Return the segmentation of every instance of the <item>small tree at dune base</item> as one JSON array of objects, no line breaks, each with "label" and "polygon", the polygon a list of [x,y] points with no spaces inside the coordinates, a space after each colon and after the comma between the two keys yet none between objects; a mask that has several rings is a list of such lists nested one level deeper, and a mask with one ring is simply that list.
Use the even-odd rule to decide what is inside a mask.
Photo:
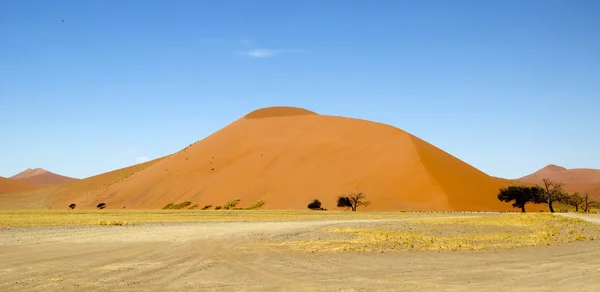
[{"label": "small tree at dune base", "polygon": [[497,197],[501,201],[505,202],[509,202],[513,201],[515,202],[511,205],[516,208],[521,208],[521,212],[525,212],[525,205],[528,203],[534,203],[538,204],[547,202],[546,197],[545,197],[541,188],[536,186],[532,187],[518,186],[508,186],[510,187],[501,189]]},{"label": "small tree at dune base", "polygon": [[317,210],[321,209],[321,202],[317,199],[315,199],[307,205],[307,209],[308,208],[312,210]]},{"label": "small tree at dune base", "polygon": [[101,210],[105,208],[106,206],[106,204],[105,203],[101,203],[97,205],[97,208]]},{"label": "small tree at dune base", "polygon": [[365,198],[366,197],[363,192],[359,192],[357,193],[353,193],[343,196],[338,196],[337,201],[337,207],[347,208],[351,208],[352,211],[356,211],[359,206],[363,206],[366,207],[370,205],[370,202],[366,201]]},{"label": "small tree at dune base", "polygon": [[71,210],[75,208],[76,206],[77,205],[73,203],[69,205],[69,209],[71,209]]}]

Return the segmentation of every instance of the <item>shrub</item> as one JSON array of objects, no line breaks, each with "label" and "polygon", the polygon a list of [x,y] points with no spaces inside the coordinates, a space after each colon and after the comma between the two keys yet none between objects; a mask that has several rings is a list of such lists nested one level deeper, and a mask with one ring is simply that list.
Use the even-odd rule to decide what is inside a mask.
[{"label": "shrub", "polygon": [[69,208],[72,209],[76,208],[76,204],[74,203],[73,203],[69,205]]},{"label": "shrub", "polygon": [[236,207],[240,200],[238,199],[234,199],[226,203],[223,207],[223,209],[228,210],[228,209]]},{"label": "shrub", "polygon": [[217,206],[216,205],[215,210],[219,210],[223,208],[221,206]]},{"label": "shrub", "polygon": [[100,210],[105,208],[106,206],[106,204],[105,203],[101,203],[97,205],[97,208],[100,209]]},{"label": "shrub", "polygon": [[173,204],[172,202],[163,207],[163,209],[174,209],[178,210],[187,207],[191,205],[191,202],[189,201],[185,201],[185,202],[177,204]]},{"label": "shrub", "polygon": [[117,226],[123,226],[128,225],[128,223],[123,221],[100,221],[99,225]]},{"label": "shrub", "polygon": [[174,209],[178,210],[186,207],[187,207],[191,205],[191,202],[189,201],[185,201],[185,202],[178,204],[175,205],[171,208]]},{"label": "shrub", "polygon": [[314,200],[307,205],[307,206],[309,209],[314,210],[321,209],[321,202],[317,199]]},{"label": "shrub", "polygon": [[197,204],[195,204],[193,205],[187,209],[192,210],[200,206]]},{"label": "shrub", "polygon": [[252,210],[257,209],[263,206],[265,202],[263,200],[259,200],[257,201],[250,206],[245,209],[249,210]]},{"label": "shrub", "polygon": [[212,205],[206,205],[202,208],[200,209],[202,210],[206,210],[212,207]]}]

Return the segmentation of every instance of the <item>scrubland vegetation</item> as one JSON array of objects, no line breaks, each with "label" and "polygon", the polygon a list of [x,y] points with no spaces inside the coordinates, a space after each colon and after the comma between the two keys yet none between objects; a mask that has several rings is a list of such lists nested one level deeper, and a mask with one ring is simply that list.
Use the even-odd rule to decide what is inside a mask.
[{"label": "scrubland vegetation", "polygon": [[[112,225],[105,222],[127,222],[127,225],[146,223],[181,222],[245,222],[319,220],[376,219],[397,219],[423,215],[420,213],[388,212],[356,212],[336,211],[320,212],[316,213],[309,210],[301,211],[271,210],[154,210],[105,210],[0,210],[0,227],[19,226],[56,226],[107,225]],[[431,213],[430,216],[443,215],[443,213]]]},{"label": "scrubland vegetation", "polygon": [[329,228],[317,230],[301,240],[272,243],[281,247],[313,252],[326,251],[352,251],[375,252],[406,251],[476,250],[489,249],[507,249],[522,247],[532,247],[554,245],[579,241],[600,240],[600,226],[580,219],[567,218],[547,213],[535,213],[531,214],[508,214],[493,216],[477,216],[469,218],[437,218],[433,219],[391,222],[365,223],[360,226]]}]

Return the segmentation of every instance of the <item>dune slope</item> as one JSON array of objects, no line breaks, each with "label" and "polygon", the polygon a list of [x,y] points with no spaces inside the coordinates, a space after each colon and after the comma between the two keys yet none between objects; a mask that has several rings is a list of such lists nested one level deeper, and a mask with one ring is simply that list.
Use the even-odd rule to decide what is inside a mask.
[{"label": "dune slope", "polygon": [[36,189],[38,186],[33,185],[23,182],[10,179],[2,177],[0,177],[0,194],[6,193],[23,191]]},{"label": "dune slope", "polygon": [[[10,192],[0,196],[0,208],[6,209],[27,208],[65,208],[71,203],[75,203],[79,206],[86,206],[95,207],[96,205],[89,202],[97,201],[97,197],[101,194],[111,185],[117,183],[146,168],[161,160],[162,158],[124,168],[105,173],[80,180],[76,180],[65,184],[55,185],[34,189],[35,187],[27,189],[15,189]],[[16,181],[15,182],[24,184],[25,183]]]},{"label": "dune slope", "polygon": [[320,199],[326,209],[335,209],[335,197],[344,193],[363,191],[371,203],[368,210],[514,210],[509,204],[499,202],[496,197],[499,188],[508,185],[508,181],[491,177],[418,138],[399,129],[387,125],[356,119],[319,115],[306,110],[287,107],[264,108],[251,113],[181,151],[161,160],[126,179],[111,185],[97,195],[96,200],[87,199],[84,204],[91,206],[103,201],[109,206],[127,206],[131,208],[161,208],[169,202],[179,203],[188,200],[201,205],[221,205],[234,198],[241,199],[240,206],[244,207],[260,199],[266,202],[264,208],[281,209],[304,209],[311,199]]}]

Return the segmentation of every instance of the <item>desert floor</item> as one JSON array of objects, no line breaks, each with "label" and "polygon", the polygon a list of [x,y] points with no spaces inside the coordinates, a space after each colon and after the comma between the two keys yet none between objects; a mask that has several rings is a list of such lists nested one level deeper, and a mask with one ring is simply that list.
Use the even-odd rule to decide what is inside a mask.
[{"label": "desert floor", "polygon": [[[366,216],[359,219],[331,219],[325,218],[279,221],[219,222],[159,222],[120,226],[0,226],[0,291],[298,291],[600,291],[600,240],[577,241],[555,245],[512,248],[493,248],[478,250],[422,250],[406,251],[375,245],[375,251],[360,251],[362,244],[345,238],[358,250],[302,250],[302,242],[339,242],[338,235],[322,231],[338,228],[403,228],[416,229],[434,226],[413,224],[415,220],[427,221],[448,218],[463,218],[505,216],[496,214],[440,214],[401,215],[370,219]],[[448,231],[440,224],[435,232],[448,233],[464,230],[455,228]],[[599,220],[599,216],[574,214],[579,217],[591,220]]]}]

